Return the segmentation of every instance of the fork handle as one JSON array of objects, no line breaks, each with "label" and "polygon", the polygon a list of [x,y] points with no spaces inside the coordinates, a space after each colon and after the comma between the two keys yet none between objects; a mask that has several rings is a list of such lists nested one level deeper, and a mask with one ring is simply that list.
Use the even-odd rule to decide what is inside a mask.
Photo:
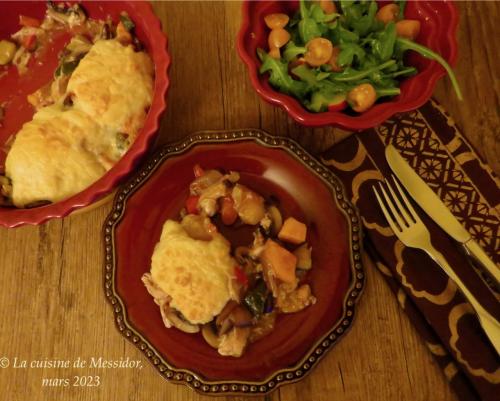
[{"label": "fork handle", "polygon": [[445,272],[454,282],[472,306],[476,313],[483,329],[485,333],[494,347],[498,355],[500,355],[500,324],[478,301],[452,269],[445,258],[441,253],[431,246],[428,250],[425,250],[429,255]]}]

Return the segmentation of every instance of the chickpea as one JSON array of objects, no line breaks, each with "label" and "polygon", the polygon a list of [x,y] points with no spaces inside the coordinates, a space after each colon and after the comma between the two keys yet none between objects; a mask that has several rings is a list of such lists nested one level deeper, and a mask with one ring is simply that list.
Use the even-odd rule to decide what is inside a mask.
[{"label": "chickpea", "polygon": [[347,100],[353,110],[357,112],[363,112],[367,110],[375,103],[376,99],[376,92],[373,86],[367,83],[364,83],[357,86],[347,93]]},{"label": "chickpea", "polygon": [[330,65],[333,72],[341,72],[343,69],[339,66],[337,62],[341,49],[338,47],[333,47],[332,56],[328,62],[329,66]]},{"label": "chickpea", "polygon": [[323,38],[316,38],[309,41],[306,45],[307,51],[304,56],[307,63],[311,66],[316,67],[320,66],[329,62],[332,57],[333,51],[333,46],[331,42],[327,39]]},{"label": "chickpea", "polygon": [[290,35],[289,32],[282,28],[276,28],[271,31],[268,38],[268,44],[270,49],[276,48],[280,48],[286,44],[290,39]]},{"label": "chickpea", "polygon": [[323,11],[325,14],[329,14],[336,13],[337,11],[336,7],[333,1],[331,0],[320,0],[319,3],[320,7]]},{"label": "chickpea", "polygon": [[274,14],[269,14],[264,17],[264,20],[267,26],[271,29],[284,28],[287,24],[289,21],[289,16],[285,14],[279,13],[272,13]]},{"label": "chickpea", "polygon": [[379,9],[376,15],[376,19],[380,20],[381,21],[385,24],[389,22],[394,21],[396,20],[399,13],[399,6],[395,4],[389,4],[384,6]]},{"label": "chickpea", "polygon": [[396,31],[398,36],[412,40],[416,39],[420,31],[420,25],[421,27],[420,21],[416,20],[409,20],[405,19],[397,22],[396,25]]}]

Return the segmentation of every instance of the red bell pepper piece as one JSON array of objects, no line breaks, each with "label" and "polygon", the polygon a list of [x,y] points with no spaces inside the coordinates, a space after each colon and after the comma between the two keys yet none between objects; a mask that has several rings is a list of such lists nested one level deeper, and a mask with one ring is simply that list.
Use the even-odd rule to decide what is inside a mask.
[{"label": "red bell pepper piece", "polygon": [[191,195],[186,200],[185,205],[186,209],[189,214],[197,214],[199,213],[198,206],[199,196]]},{"label": "red bell pepper piece", "polygon": [[203,175],[204,173],[204,171],[199,164],[197,164],[193,167],[193,171],[196,178],[197,178]]},{"label": "red bell pepper piece", "polygon": [[28,27],[39,27],[41,24],[40,20],[30,17],[23,15],[19,15],[19,23],[21,26]]},{"label": "red bell pepper piece", "polygon": [[236,280],[236,281],[244,286],[247,286],[249,281],[247,276],[242,267],[238,265],[237,264],[234,268],[234,272]]},{"label": "red bell pepper piece", "polygon": [[36,43],[37,43],[36,39],[36,35],[32,34],[33,35],[28,35],[23,37],[21,43],[22,46],[26,49],[30,51],[34,50],[36,47]]},{"label": "red bell pepper piece", "polygon": [[231,225],[235,222],[238,217],[238,213],[234,207],[234,201],[230,196],[226,196],[222,198],[221,212],[221,216],[222,222],[226,225]]}]

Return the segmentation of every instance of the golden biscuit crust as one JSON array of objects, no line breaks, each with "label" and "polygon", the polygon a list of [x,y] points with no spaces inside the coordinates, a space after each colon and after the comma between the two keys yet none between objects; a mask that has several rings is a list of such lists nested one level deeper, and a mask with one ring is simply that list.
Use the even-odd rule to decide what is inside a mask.
[{"label": "golden biscuit crust", "polygon": [[72,94],[73,103],[75,107],[85,112],[101,125],[114,131],[128,134],[131,138],[135,138],[137,131],[141,128],[152,100],[153,86],[153,65],[149,56],[143,52],[135,52],[131,46],[124,46],[115,40],[102,40],[95,43],[74,71],[68,83],[67,92]]},{"label": "golden biscuit crust", "polygon": [[154,282],[167,294],[172,298],[170,306],[180,311],[187,320],[194,324],[202,324],[210,321],[219,314],[227,302],[231,299],[237,299],[232,284],[233,270],[236,262],[230,255],[230,244],[222,235],[218,234],[210,241],[195,240],[190,237],[178,222],[167,220],[163,227],[161,238],[156,246],[152,257],[151,274]]}]

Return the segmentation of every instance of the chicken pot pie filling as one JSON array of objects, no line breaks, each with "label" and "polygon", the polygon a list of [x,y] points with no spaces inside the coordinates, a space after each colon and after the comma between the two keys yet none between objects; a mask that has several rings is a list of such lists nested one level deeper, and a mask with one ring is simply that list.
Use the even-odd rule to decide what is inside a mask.
[{"label": "chicken pot pie filling", "polygon": [[[201,333],[206,342],[224,356],[240,357],[250,343],[257,341],[273,331],[278,314],[298,312],[317,302],[307,281],[307,273],[312,267],[311,248],[307,242],[307,225],[291,216],[284,219],[276,203],[268,200],[253,190],[240,183],[240,175],[236,172],[224,173],[218,170],[204,170],[197,164],[194,168],[195,179],[190,185],[190,194],[178,221],[168,219],[164,224],[161,235],[152,255],[150,272],[144,274],[141,280],[159,308],[164,324],[168,329],[173,327],[188,333]],[[221,225],[237,227],[250,226],[253,231],[253,242],[247,246],[234,247],[220,232]]]},{"label": "chicken pot pie filling", "polygon": [[[5,164],[5,174],[0,177],[0,203],[4,206],[31,207],[63,200],[85,189],[95,182],[117,163],[134,141],[143,124],[152,101],[154,80],[154,66],[151,59],[134,35],[134,22],[123,12],[117,25],[109,18],[104,21],[89,19],[83,8],[77,4],[70,6],[49,4],[44,20],[38,22],[34,19],[28,18],[30,26],[25,26],[11,37],[19,47],[11,61],[36,57],[37,51],[48,43],[51,31],[65,29],[72,33],[72,38],[59,55],[59,65],[54,74],[53,80],[28,96],[28,101],[36,110],[32,120],[24,124],[10,143]],[[23,46],[33,34],[38,45],[32,50]],[[29,66],[27,62],[16,64],[21,75]]]}]

